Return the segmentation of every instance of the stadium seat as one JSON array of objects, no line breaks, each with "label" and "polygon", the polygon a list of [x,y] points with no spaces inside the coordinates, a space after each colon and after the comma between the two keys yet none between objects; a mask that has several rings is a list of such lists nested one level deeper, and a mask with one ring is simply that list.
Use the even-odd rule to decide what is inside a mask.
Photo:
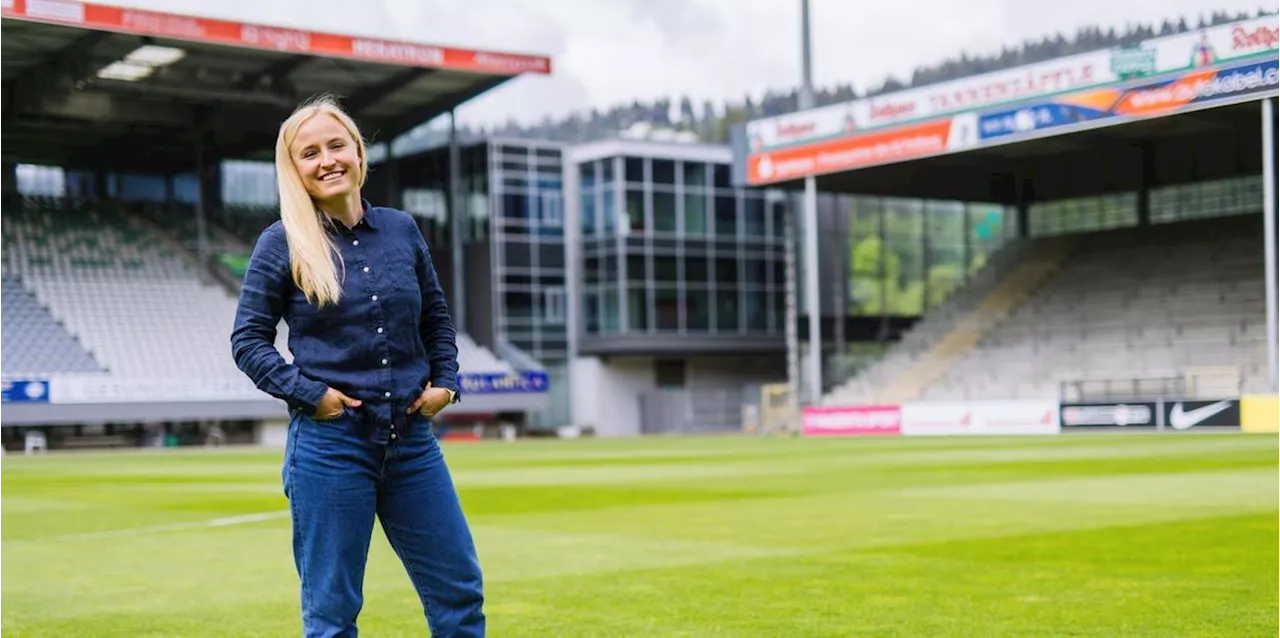
[{"label": "stadium seat", "polygon": [[[149,217],[140,217],[138,211],[108,202],[85,202],[47,198],[26,198],[6,207],[3,229],[4,275],[3,375],[61,373],[97,373],[120,379],[181,379],[248,384],[231,357],[229,339],[236,309],[235,295],[202,274],[191,253]],[[459,363],[464,372],[511,373],[513,367],[465,335],[458,335]],[[276,344],[287,360],[291,360],[286,325],[280,324]],[[185,226],[174,223],[175,233]]]},{"label": "stadium seat", "polygon": [[[988,326],[978,346],[956,361],[943,376],[920,393],[920,399],[1059,398],[1060,381],[1087,378],[1150,378],[1185,375],[1191,369],[1208,367],[1238,370],[1242,392],[1265,391],[1267,385],[1263,271],[1258,236],[1258,214],[1084,235],[1063,267],[999,325]],[[829,404],[874,403],[878,389],[907,367],[917,353],[949,331],[957,315],[951,308],[928,316],[876,365],[832,391],[824,400]],[[954,308],[972,307],[990,288],[990,282],[979,281],[954,295]]]}]

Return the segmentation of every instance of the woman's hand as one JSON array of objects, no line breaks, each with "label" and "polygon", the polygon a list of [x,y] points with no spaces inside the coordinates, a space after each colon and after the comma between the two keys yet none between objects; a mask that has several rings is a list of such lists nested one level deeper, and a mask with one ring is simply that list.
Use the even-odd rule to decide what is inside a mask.
[{"label": "woman's hand", "polygon": [[341,416],[347,407],[358,407],[362,405],[362,401],[352,398],[333,388],[329,387],[322,398],[315,415],[314,418],[318,420],[330,420]]},{"label": "woman's hand", "polygon": [[418,410],[424,416],[431,418],[451,402],[451,394],[448,390],[441,388],[435,388],[428,382],[422,393],[409,407],[405,413],[410,414]]}]

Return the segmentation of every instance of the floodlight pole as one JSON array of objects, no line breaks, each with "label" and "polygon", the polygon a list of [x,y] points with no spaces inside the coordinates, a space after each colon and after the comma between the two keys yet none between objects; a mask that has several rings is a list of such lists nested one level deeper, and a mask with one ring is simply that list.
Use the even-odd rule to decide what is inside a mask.
[{"label": "floodlight pole", "polygon": [[[807,400],[810,405],[820,405],[822,392],[821,339],[819,291],[818,226],[816,180],[810,175],[804,179],[803,215],[805,275],[805,307],[808,314],[809,354],[807,361]],[[812,69],[809,0],[801,0],[802,82],[799,98],[799,109],[804,110],[814,107],[812,79]]]},{"label": "floodlight pole", "polygon": [[1265,98],[1262,102],[1261,115],[1262,119],[1263,213],[1264,226],[1266,323],[1268,351],[1269,387],[1273,393],[1280,389],[1280,366],[1278,348],[1280,338],[1278,334],[1277,311],[1277,211],[1276,184],[1276,106],[1274,98]]}]

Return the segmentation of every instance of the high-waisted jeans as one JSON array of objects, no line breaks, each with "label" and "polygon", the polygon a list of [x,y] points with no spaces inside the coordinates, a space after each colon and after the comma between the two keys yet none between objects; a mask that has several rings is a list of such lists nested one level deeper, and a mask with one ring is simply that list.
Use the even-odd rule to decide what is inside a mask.
[{"label": "high-waisted jeans", "polygon": [[383,418],[390,410],[372,410],[365,407],[347,410],[337,419],[318,421],[295,411],[291,419],[282,476],[291,511],[295,562],[300,580],[303,632],[306,637],[357,636],[356,620],[363,603],[362,586],[375,516],[404,566],[424,608],[427,624],[435,638],[485,635],[481,570],[472,536],[436,438],[427,419],[418,415]]}]

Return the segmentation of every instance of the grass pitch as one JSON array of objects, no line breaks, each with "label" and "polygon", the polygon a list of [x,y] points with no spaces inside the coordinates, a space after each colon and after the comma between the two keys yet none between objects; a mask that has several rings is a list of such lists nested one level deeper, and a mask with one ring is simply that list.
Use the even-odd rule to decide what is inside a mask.
[{"label": "grass pitch", "polygon": [[[1089,435],[1031,438],[754,439],[743,438],[547,441],[444,446],[474,531],[485,572],[491,634],[495,636],[1175,636],[1274,636],[1277,632],[1277,436],[1227,435]],[[280,451],[190,451],[7,457],[3,461],[3,627],[6,636],[298,636],[298,595],[280,479]],[[380,530],[375,528],[360,626],[366,635],[426,635],[419,603]]]}]

